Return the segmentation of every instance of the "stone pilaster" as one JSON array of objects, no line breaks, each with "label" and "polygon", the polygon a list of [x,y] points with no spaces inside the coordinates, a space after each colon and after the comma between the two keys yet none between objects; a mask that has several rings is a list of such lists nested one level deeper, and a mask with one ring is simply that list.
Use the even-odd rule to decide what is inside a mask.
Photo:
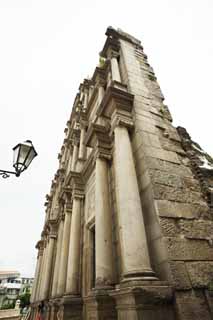
[{"label": "stone pilaster", "polygon": [[95,247],[96,255],[96,261],[95,265],[96,271],[96,288],[103,288],[110,287],[113,283],[114,274],[113,273],[113,262],[112,239],[112,213],[110,205],[109,183],[108,178],[109,172],[108,163],[111,158],[111,141],[108,135],[106,128],[102,126],[93,124],[89,130],[87,140],[87,144],[95,149],[95,163],[96,161],[95,170],[95,219],[96,249]]},{"label": "stone pilaster", "polygon": [[82,160],[86,160],[86,151],[85,140],[86,130],[88,123],[87,125],[87,120],[85,112],[81,112],[80,123],[81,130],[80,134],[80,138],[79,155],[79,159]]},{"label": "stone pilaster", "polygon": [[64,225],[61,249],[60,261],[59,270],[59,274],[57,290],[57,295],[63,295],[65,292],[66,283],[67,271],[68,256],[69,248],[69,242],[71,223],[71,218],[72,210],[71,195],[67,193],[67,197],[65,201],[64,211],[65,215]]},{"label": "stone pilaster", "polygon": [[118,53],[114,52],[112,52],[111,55],[111,67],[112,77],[112,81],[116,81],[121,83],[121,79],[119,67],[117,57],[118,59]]}]

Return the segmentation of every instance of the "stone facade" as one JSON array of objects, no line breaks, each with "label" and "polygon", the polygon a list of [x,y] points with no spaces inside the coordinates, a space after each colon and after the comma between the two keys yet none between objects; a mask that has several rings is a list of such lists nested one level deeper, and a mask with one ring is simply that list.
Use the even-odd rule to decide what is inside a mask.
[{"label": "stone facade", "polygon": [[109,27],[106,32],[107,38],[101,54],[100,65],[95,69],[92,79],[85,79],[79,88],[65,132],[65,139],[59,155],[59,168],[52,182],[51,189],[46,202],[46,217],[41,239],[37,244],[38,256],[32,299],[32,308],[31,319],[35,319],[38,308],[42,304],[46,320],[67,319],[110,320],[152,320],[195,319],[210,320],[213,316],[213,247],[212,224],[213,161],[198,145],[193,142],[184,128],[173,128],[171,115],[166,105],[155,75],[143,51],[140,41],[123,32]]}]

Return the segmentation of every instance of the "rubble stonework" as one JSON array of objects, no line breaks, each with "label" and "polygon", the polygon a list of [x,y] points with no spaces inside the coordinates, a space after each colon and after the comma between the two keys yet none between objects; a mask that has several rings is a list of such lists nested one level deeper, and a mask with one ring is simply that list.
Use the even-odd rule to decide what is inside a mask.
[{"label": "rubble stonework", "polygon": [[107,39],[101,52],[100,64],[95,69],[92,79],[85,79],[79,88],[65,132],[65,138],[59,156],[59,167],[52,182],[50,193],[47,197],[45,222],[41,237],[37,245],[38,257],[31,303],[31,320],[35,320],[38,311],[42,310],[45,320],[65,319],[133,320],[140,319],[176,320],[195,319],[210,320],[213,316],[213,240],[212,232],[213,222],[211,199],[213,187],[213,160],[189,136],[185,129],[172,127],[172,118],[152,68],[149,64],[140,41],[122,31],[109,27],[106,32]]}]

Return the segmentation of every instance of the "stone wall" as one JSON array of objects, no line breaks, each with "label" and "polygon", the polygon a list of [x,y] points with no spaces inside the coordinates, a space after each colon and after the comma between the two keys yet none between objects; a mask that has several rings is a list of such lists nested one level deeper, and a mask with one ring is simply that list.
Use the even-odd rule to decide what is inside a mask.
[{"label": "stone wall", "polygon": [[[127,84],[128,88],[134,95],[134,107],[135,129],[132,135],[132,144],[139,185],[149,247],[153,268],[160,279],[170,281],[175,289],[177,312],[180,319],[211,319],[209,311],[213,307],[208,290],[213,280],[213,256],[212,235],[213,225],[210,198],[211,193],[208,189],[212,183],[213,172],[212,159],[208,156],[209,161],[207,169],[198,168],[199,162],[198,155],[196,167],[196,155],[192,151],[192,143],[187,148],[180,127],[178,131],[172,125],[172,119],[167,106],[163,104],[164,99],[153,71],[149,64],[141,46],[122,40],[121,47],[123,60],[120,64],[123,81]],[[197,146],[197,155],[204,153],[202,149]]]}]

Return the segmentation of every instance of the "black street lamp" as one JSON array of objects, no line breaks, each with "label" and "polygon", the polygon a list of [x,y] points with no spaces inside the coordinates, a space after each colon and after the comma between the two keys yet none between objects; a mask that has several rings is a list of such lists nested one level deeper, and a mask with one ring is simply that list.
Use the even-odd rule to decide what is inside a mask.
[{"label": "black street lamp", "polygon": [[3,178],[7,178],[11,175],[9,174],[15,174],[17,178],[18,177],[19,177],[22,172],[27,169],[30,164],[32,161],[37,155],[37,153],[31,141],[30,140],[26,140],[24,143],[20,143],[16,145],[13,149],[14,154],[13,155],[13,166],[15,170],[15,172],[3,170],[0,170],[0,176],[1,174]]}]

